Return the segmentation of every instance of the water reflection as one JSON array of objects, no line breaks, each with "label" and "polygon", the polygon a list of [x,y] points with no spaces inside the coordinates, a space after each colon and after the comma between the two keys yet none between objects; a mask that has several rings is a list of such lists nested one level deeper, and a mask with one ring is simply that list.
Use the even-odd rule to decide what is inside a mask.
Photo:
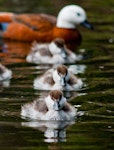
[{"label": "water reflection", "polygon": [[82,64],[71,64],[73,65],[69,65],[69,71],[70,71],[74,74],[85,73],[85,71],[87,67],[86,65]]},{"label": "water reflection", "polygon": [[1,82],[0,80],[0,90],[2,90],[2,88],[7,87],[11,86],[10,85],[10,80],[6,80]]},{"label": "water reflection", "polygon": [[39,130],[43,132],[44,132],[44,141],[49,143],[56,142],[65,142],[67,141],[66,132],[66,128],[71,125],[75,123],[75,121],[73,120],[71,121],[40,121],[34,122],[36,121],[22,122],[21,124],[22,126],[31,127],[37,130]]},{"label": "water reflection", "polygon": [[25,58],[28,53],[30,50],[30,43],[25,43],[21,42],[11,41],[3,40],[5,41],[1,41],[0,46],[0,58],[1,62],[5,62],[5,64],[18,63],[22,62],[26,62]]}]

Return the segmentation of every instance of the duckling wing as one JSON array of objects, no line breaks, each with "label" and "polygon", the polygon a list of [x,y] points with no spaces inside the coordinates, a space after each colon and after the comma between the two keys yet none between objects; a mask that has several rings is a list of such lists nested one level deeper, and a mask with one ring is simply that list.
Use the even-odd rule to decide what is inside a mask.
[{"label": "duckling wing", "polygon": [[71,104],[67,103],[65,103],[64,107],[61,109],[66,113],[68,113],[66,114],[70,117],[74,117],[75,116],[77,111]]},{"label": "duckling wing", "polygon": [[49,85],[53,85],[54,83],[53,77],[52,74],[52,69],[50,69],[43,75],[45,76],[44,81],[44,83],[48,83]]},{"label": "duckling wing", "polygon": [[46,113],[48,110],[47,106],[45,102],[46,101],[40,100],[36,100],[34,103],[34,109],[39,112]]},{"label": "duckling wing", "polygon": [[66,103],[65,103],[64,107],[62,109],[63,111],[68,112],[70,111],[70,106],[71,108],[70,104]]},{"label": "duckling wing", "polygon": [[68,84],[72,86],[74,90],[78,90],[78,89],[82,88],[83,84],[82,80],[73,74],[72,75],[71,73],[70,78],[68,82]]},{"label": "duckling wing", "polygon": [[77,77],[75,75],[71,74],[70,73],[70,78],[68,82],[70,85],[76,84],[77,82]]},{"label": "duckling wing", "polygon": [[33,85],[35,89],[36,89],[50,90],[51,89],[54,83],[53,79],[52,74],[53,69],[49,69],[49,70],[44,73],[44,74],[39,77],[39,76],[34,80],[34,84]]}]

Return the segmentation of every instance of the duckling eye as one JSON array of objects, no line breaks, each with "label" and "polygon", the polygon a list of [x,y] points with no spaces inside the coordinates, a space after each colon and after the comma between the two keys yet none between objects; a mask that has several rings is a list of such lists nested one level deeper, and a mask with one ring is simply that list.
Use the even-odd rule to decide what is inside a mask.
[{"label": "duckling eye", "polygon": [[60,72],[58,72],[59,77],[60,76]]},{"label": "duckling eye", "polygon": [[77,13],[77,16],[81,16],[81,14],[79,13]]}]

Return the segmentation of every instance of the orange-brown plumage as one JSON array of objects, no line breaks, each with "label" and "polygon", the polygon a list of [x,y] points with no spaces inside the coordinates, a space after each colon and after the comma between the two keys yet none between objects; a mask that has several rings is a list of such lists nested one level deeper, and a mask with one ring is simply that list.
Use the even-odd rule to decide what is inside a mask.
[{"label": "orange-brown plumage", "polygon": [[[56,18],[55,18],[52,16],[47,16],[42,14],[36,15],[22,14],[24,15],[15,15],[12,17],[12,21],[8,26],[7,30],[3,33],[3,37],[7,39],[13,40],[26,41],[30,42],[35,40],[41,42],[49,42],[53,40],[55,38],[60,37],[64,39],[67,44],[68,47],[72,49],[73,48],[80,45],[82,39],[81,35],[77,29],[70,29],[58,28],[55,26],[56,22]],[[9,18],[8,19],[9,21]]]},{"label": "orange-brown plumage", "polygon": [[[72,11],[76,10],[75,14],[76,16],[78,11],[79,11],[81,15],[84,15],[83,19],[82,20],[77,18],[77,22],[75,21],[75,17],[72,19],[72,14],[69,18],[71,19],[74,21],[70,21],[68,22],[66,18],[61,21],[60,17],[58,17],[57,18],[53,16],[45,14],[26,14],[18,15],[11,13],[0,14],[0,22],[10,22],[7,28],[3,33],[3,38],[14,40],[25,41],[33,41],[35,40],[39,42],[49,42],[58,37],[64,39],[69,48],[74,48],[74,45],[76,48],[79,44],[80,45],[82,39],[81,35],[75,26],[76,26],[86,20],[84,20],[84,16],[86,18],[86,16],[84,10],[80,7],[75,5],[71,5],[63,8],[63,10],[68,9],[67,11],[70,12],[75,13]],[[61,17],[62,16],[64,19],[64,15],[62,13]],[[60,16],[60,13],[63,11],[60,11],[59,15]],[[64,14],[66,15],[66,11]]]},{"label": "orange-brown plumage", "polygon": [[23,14],[25,15],[15,15],[12,17],[12,21],[8,26],[7,30],[3,33],[3,37],[6,38],[14,40],[25,41],[32,41],[36,40],[42,42],[47,42],[52,40],[52,33],[54,25],[54,22],[48,21],[50,20],[46,17],[41,15],[37,15],[33,14],[35,15]]},{"label": "orange-brown plumage", "polygon": [[0,13],[0,22],[12,22],[12,16],[15,14],[11,13],[7,13],[3,12],[5,13]]},{"label": "orange-brown plumage", "polygon": [[67,44],[67,47],[71,49],[74,48],[75,48],[80,45],[82,41],[82,37],[80,33],[77,29],[69,29],[57,28],[56,26],[53,30],[53,35],[54,37],[52,38],[56,38],[60,37],[64,39]]}]

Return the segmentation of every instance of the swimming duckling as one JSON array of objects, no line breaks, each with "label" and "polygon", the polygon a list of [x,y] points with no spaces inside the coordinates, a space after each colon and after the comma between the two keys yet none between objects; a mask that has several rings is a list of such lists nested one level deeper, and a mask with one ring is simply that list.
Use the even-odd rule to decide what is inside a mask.
[{"label": "swimming duckling", "polygon": [[26,104],[22,106],[21,112],[21,116],[23,117],[32,118],[30,119],[47,120],[69,120],[73,119],[76,115],[76,111],[75,107],[74,107],[69,103],[67,102],[65,97],[64,97],[62,92],[59,90],[54,90],[50,91],[48,96],[43,99],[45,100],[38,100],[34,101],[31,103]]},{"label": "swimming duckling", "polygon": [[54,39],[51,43],[39,44],[37,42],[33,42],[32,46],[32,50],[31,51],[27,56],[26,58],[27,62],[38,64],[58,64],[69,63],[73,63],[82,59],[81,55],[77,55],[66,47],[65,41],[61,38],[58,38]]},{"label": "swimming duckling", "polygon": [[44,74],[39,77],[37,77],[34,81],[33,85],[35,89],[46,90],[50,90],[55,89],[69,91],[74,91],[80,89],[83,85],[83,84],[82,80],[77,77],[71,72],[68,70],[67,66],[63,65],[59,65],[55,68],[54,68],[47,70]]}]

